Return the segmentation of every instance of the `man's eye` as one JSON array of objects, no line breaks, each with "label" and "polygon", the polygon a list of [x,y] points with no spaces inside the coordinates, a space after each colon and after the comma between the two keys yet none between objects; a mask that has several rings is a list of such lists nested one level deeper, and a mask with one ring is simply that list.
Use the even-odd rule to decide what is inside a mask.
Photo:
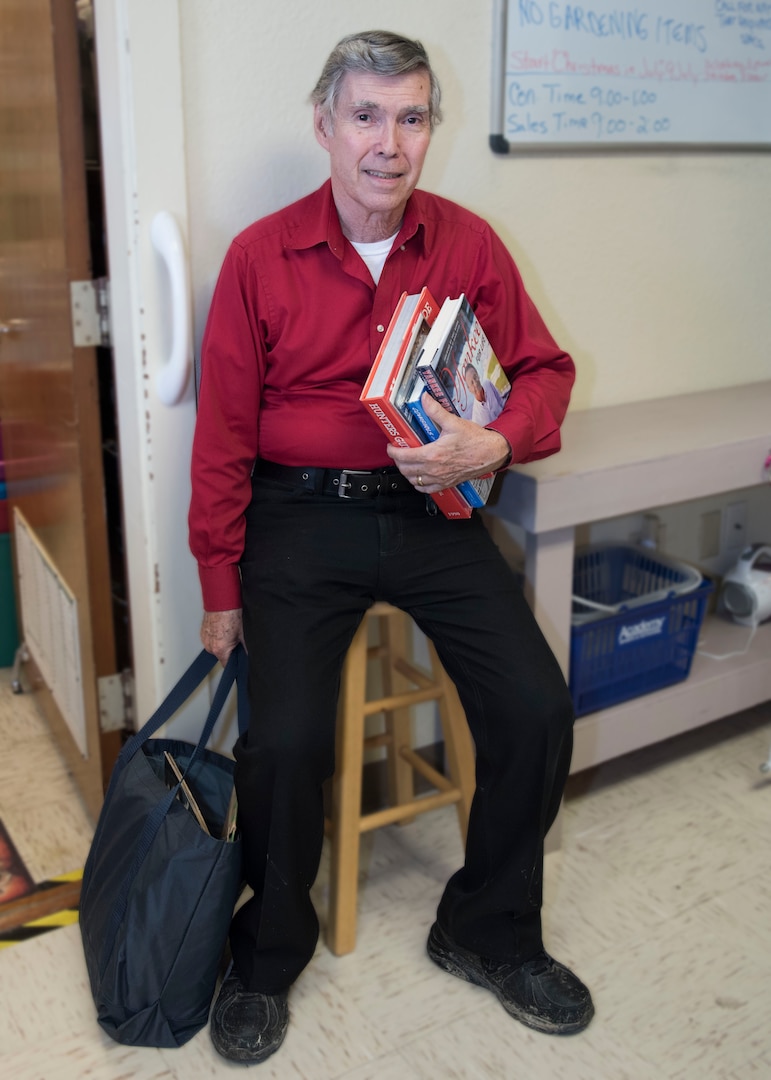
[{"label": "man's eye", "polygon": [[367,122],[370,118],[370,114],[364,113],[358,113],[357,116],[357,120],[361,122]]},{"label": "man's eye", "polygon": [[424,124],[424,117],[421,115],[415,115],[407,118],[407,124],[411,126],[418,126]]}]

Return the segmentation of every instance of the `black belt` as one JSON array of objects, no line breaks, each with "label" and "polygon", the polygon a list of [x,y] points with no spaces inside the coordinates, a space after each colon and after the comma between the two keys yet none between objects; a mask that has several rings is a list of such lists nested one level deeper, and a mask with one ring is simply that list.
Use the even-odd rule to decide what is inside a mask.
[{"label": "black belt", "polygon": [[342,498],[364,499],[378,496],[410,492],[416,493],[416,489],[394,466],[372,471],[287,466],[260,459],[255,465],[253,475],[276,479],[319,494],[335,494]]}]

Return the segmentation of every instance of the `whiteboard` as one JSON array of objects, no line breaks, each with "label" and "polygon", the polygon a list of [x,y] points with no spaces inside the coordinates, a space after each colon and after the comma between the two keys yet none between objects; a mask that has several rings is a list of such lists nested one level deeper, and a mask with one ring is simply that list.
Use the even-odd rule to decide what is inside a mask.
[{"label": "whiteboard", "polygon": [[630,0],[592,0],[577,4],[559,0],[495,0],[493,19],[492,107],[490,145],[498,154],[522,148],[581,148],[703,146],[768,149],[771,144],[771,0]]}]

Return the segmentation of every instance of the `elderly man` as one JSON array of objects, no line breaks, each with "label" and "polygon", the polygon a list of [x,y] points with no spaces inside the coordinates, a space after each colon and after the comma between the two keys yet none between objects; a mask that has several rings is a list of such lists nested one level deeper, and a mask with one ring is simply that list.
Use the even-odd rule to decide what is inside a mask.
[{"label": "elderly man", "polygon": [[[317,871],[323,839],[322,783],[333,773],[336,706],[341,665],[356,628],[374,600],[387,600],[407,611],[434,643],[459,692],[475,742],[477,778],[464,863],[447,884],[428,938],[428,956],[444,970],[490,990],[513,1017],[542,1032],[567,1033],[583,1030],[594,1014],[590,994],[577,977],[545,953],[541,932],[543,841],[559,807],[572,749],[572,705],[564,680],[512,574],[479,517],[452,521],[437,513],[431,494],[468,479],[556,452],[574,375],[572,360],[555,343],[528,296],[510,255],[490,227],[473,213],[416,187],[440,110],[440,89],[421,44],[379,30],[345,37],[334,49],[313,92],[315,137],[329,155],[330,177],[319,190],[250,226],[232,241],[214,295],[203,344],[200,404],[192,462],[191,547],[199,563],[204,609],[201,640],[223,662],[240,640],[248,647],[252,728],[235,746],[236,782],[247,879],[254,895],[237,911],[231,927],[232,965],[212,1011],[211,1035],[218,1052],[235,1061],[261,1062],[280,1046],[288,1026],[288,990],[314,954],[319,925],[309,894]],[[437,442],[418,449],[391,448],[359,403],[359,394],[399,296],[426,286],[438,297],[467,294],[512,385],[504,410],[487,428],[448,414],[433,401],[426,407],[442,432]]]},{"label": "elderly man", "polygon": [[505,399],[493,382],[489,378],[481,379],[473,363],[467,362],[463,370],[464,379],[473,399],[472,413],[470,419],[484,427],[496,419],[499,415],[503,408]]}]

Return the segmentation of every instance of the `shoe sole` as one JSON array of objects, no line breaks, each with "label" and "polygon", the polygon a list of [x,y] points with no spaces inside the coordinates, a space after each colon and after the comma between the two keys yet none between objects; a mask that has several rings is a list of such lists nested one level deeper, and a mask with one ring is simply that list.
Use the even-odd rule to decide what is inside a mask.
[{"label": "shoe sole", "polygon": [[444,971],[464,981],[488,990],[495,995],[507,1013],[528,1027],[543,1033],[565,1035],[575,1034],[585,1029],[594,1015],[593,1006],[581,1020],[571,1024],[559,1024],[534,1015],[505,1000],[498,987],[485,976],[470,956],[466,963],[456,950],[450,950],[438,940],[434,927],[431,928],[427,945],[427,953],[430,959]]}]

